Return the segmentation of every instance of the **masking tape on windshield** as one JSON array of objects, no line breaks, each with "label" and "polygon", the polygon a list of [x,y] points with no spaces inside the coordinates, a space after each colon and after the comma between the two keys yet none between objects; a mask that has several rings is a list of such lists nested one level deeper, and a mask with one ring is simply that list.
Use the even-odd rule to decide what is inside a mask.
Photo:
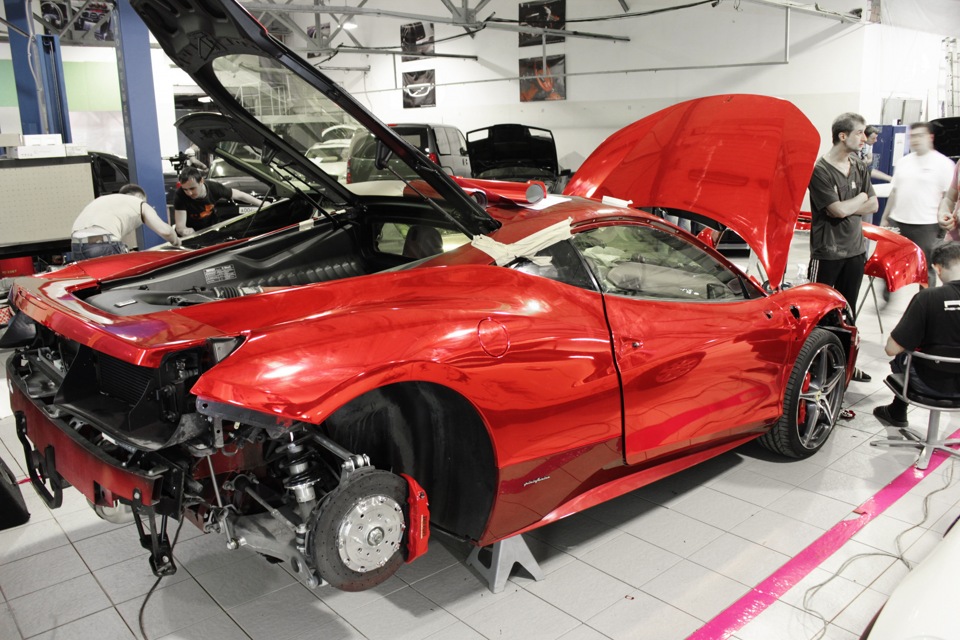
[{"label": "masking tape on windshield", "polygon": [[572,236],[571,228],[572,218],[567,219],[545,228],[517,242],[509,244],[500,243],[485,235],[475,236],[471,242],[472,246],[492,257],[498,266],[503,266],[518,258],[523,257],[540,266],[544,266],[550,263],[550,258],[546,256],[535,256],[539,251]]}]

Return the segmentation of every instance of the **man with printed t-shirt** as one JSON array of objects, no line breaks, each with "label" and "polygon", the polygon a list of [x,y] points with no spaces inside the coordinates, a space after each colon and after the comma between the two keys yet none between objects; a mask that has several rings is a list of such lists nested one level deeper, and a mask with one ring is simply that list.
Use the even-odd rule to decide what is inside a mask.
[{"label": "man with printed t-shirt", "polygon": [[259,207],[263,204],[259,199],[236,189],[231,189],[213,181],[207,181],[196,167],[187,167],[179,175],[180,186],[177,190],[174,199],[174,219],[177,232],[180,236],[186,236],[219,222],[215,210],[216,202],[223,200],[232,200]]}]

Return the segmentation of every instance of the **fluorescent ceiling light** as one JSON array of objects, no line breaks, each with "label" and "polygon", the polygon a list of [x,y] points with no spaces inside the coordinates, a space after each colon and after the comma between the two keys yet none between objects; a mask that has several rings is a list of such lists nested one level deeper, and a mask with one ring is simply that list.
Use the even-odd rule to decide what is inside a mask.
[{"label": "fluorescent ceiling light", "polygon": [[351,30],[356,29],[358,25],[352,21],[348,21],[344,23],[343,23],[342,27],[347,30]]}]

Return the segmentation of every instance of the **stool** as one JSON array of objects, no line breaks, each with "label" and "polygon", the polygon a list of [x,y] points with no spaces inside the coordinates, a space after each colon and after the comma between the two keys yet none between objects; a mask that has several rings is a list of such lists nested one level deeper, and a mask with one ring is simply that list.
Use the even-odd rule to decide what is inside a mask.
[{"label": "stool", "polygon": [[891,374],[885,379],[885,383],[899,399],[909,404],[929,409],[928,427],[925,436],[908,427],[900,428],[901,438],[871,441],[871,446],[913,447],[920,450],[916,464],[916,469],[925,470],[928,466],[932,454],[938,450],[960,458],[960,451],[949,447],[960,443],[960,439],[942,439],[939,434],[940,413],[960,412],[960,396],[953,397],[929,394],[925,394],[916,390],[916,386],[911,384],[916,374],[912,367],[914,357],[922,360],[924,369],[930,371],[933,376],[944,377],[957,377],[960,372],[960,358],[943,356],[920,352],[906,352],[905,373]]}]

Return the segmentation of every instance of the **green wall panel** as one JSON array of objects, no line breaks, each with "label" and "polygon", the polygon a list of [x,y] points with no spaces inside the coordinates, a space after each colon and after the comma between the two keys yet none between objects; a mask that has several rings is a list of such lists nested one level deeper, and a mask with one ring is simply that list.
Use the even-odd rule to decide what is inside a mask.
[{"label": "green wall panel", "polygon": [[68,104],[71,111],[121,111],[121,102],[117,66],[115,62],[63,62]]},{"label": "green wall panel", "polygon": [[0,59],[0,107],[17,107],[18,105],[13,69],[12,60],[8,59]]},{"label": "green wall panel", "polygon": [[[117,67],[115,62],[64,62],[63,65],[68,104],[71,111],[121,111],[121,102]],[[0,59],[0,107],[13,107],[18,106],[12,59]]]}]

